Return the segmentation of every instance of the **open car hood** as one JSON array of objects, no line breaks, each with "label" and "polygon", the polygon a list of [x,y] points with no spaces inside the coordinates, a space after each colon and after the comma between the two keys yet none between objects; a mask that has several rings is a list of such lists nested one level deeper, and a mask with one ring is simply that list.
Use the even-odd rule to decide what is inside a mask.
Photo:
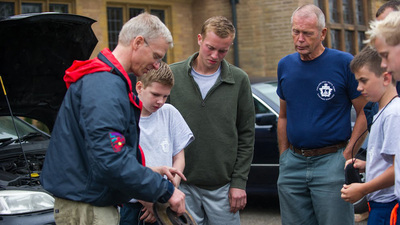
[{"label": "open car hood", "polygon": [[[66,91],[66,87],[63,78],[66,69],[71,66],[74,60],[85,60],[89,58],[97,43],[97,39],[91,27],[95,20],[85,17],[71,14],[49,13],[42,13],[38,14],[28,14],[11,17],[0,21],[0,74],[4,83],[8,99],[14,116],[24,116],[35,119],[45,123],[51,131],[52,130],[58,110],[61,104]],[[0,115],[10,115],[8,106],[2,90],[1,89],[0,100]]]}]

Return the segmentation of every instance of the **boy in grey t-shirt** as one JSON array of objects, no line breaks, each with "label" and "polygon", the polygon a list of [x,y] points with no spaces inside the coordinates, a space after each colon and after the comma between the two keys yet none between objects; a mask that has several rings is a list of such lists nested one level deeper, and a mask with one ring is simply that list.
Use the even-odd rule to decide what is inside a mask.
[{"label": "boy in grey t-shirt", "polygon": [[[140,131],[140,145],[144,153],[145,157],[146,166],[156,170],[163,169],[162,165],[175,168],[181,172],[183,172],[185,165],[184,153],[183,149],[194,140],[193,134],[178,110],[170,104],[165,104],[174,82],[172,71],[166,63],[161,62],[159,70],[152,70],[140,78],[136,84],[136,89],[139,98],[143,104],[139,123]],[[132,199],[129,204],[124,204],[120,211],[121,216],[120,225],[143,224],[157,224],[152,210],[153,203]],[[177,187],[179,186],[181,179],[177,174],[171,182]]]},{"label": "boy in grey t-shirt", "polygon": [[354,167],[366,172],[366,183],[355,183],[348,185],[344,185],[342,189],[342,198],[346,201],[353,203],[357,201],[366,195],[371,209],[368,220],[368,224],[381,225],[389,225],[391,212],[393,208],[397,203],[394,191],[394,163],[395,153],[399,151],[400,143],[398,136],[400,129],[398,125],[400,122],[400,99],[398,98],[394,80],[391,74],[386,72],[380,65],[381,59],[376,51],[369,47],[365,47],[359,54],[355,56],[350,65],[351,69],[354,73],[359,83],[358,88],[367,99],[369,101],[378,103],[379,107],[378,113],[374,116],[368,142],[367,161],[356,159],[349,159],[346,164],[354,162]]}]

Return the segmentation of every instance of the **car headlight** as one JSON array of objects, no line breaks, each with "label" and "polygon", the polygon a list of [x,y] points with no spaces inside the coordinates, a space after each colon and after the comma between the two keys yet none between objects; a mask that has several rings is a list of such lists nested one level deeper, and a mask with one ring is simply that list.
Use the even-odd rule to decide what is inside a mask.
[{"label": "car headlight", "polygon": [[54,198],[50,195],[44,192],[36,191],[9,190],[2,190],[0,193],[0,215],[9,215],[16,214],[29,213],[51,209],[54,207]]}]

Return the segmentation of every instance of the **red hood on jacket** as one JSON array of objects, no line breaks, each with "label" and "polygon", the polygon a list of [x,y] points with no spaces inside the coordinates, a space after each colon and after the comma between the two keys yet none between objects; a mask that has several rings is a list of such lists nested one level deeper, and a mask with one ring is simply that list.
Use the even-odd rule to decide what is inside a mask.
[{"label": "red hood on jacket", "polygon": [[[73,83],[77,81],[85,75],[97,72],[107,71],[110,72],[112,71],[112,67],[111,67],[97,57],[96,58],[89,60],[84,61],[76,60],[73,63],[66,71],[64,76],[64,80],[66,84],[67,88]],[[132,91],[132,84],[130,79],[127,73],[119,62],[108,48],[104,48],[101,52],[124,76],[129,88],[129,98],[132,103],[141,110],[142,108],[142,101],[136,101],[136,97]]]},{"label": "red hood on jacket", "polygon": [[72,65],[72,66],[67,69],[64,76],[64,80],[66,84],[67,88],[73,83],[77,81],[82,77],[85,75],[97,72],[106,71],[111,71],[112,68],[97,58],[92,59],[84,61],[75,60]]},{"label": "red hood on jacket", "polygon": [[[89,60],[82,61],[78,60],[75,60],[71,66],[66,71],[64,76],[64,80],[66,84],[67,88],[73,83],[77,81],[83,76],[87,74],[104,71],[110,71],[113,69],[112,68],[100,60],[99,60],[97,56],[96,58]],[[107,58],[115,65],[117,65],[117,68],[125,75],[126,73],[118,61],[112,54],[110,50],[106,48],[100,52]],[[122,69],[122,71],[118,66],[118,64]],[[130,83],[130,79],[128,79],[129,84]],[[129,86],[131,87],[131,83]]]}]

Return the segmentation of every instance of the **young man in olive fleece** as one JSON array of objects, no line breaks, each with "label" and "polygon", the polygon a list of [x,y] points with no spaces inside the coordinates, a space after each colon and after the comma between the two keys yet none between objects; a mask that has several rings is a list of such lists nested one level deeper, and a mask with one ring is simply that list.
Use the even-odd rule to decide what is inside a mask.
[{"label": "young man in olive fleece", "polygon": [[175,77],[175,83],[168,101],[177,108],[184,117],[196,138],[185,150],[186,166],[184,172],[188,182],[182,182],[180,188],[186,195],[187,207],[189,211],[199,225],[206,224],[240,224],[240,219],[238,211],[244,208],[247,202],[247,198],[245,190],[248,175],[252,160],[254,144],[254,129],[255,119],[254,104],[248,75],[241,69],[230,64],[224,59],[235,37],[235,29],[231,22],[224,17],[218,16],[208,19],[203,25],[201,33],[197,36],[200,49],[186,60],[170,65]]}]

